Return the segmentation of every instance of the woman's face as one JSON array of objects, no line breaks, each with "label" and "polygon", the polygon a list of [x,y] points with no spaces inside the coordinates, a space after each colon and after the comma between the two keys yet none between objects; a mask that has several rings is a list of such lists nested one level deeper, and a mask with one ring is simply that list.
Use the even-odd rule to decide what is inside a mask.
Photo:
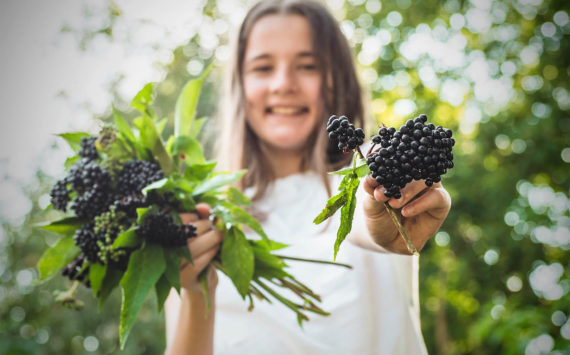
[{"label": "woman's face", "polygon": [[308,21],[301,15],[268,15],[258,20],[254,25],[247,42],[243,67],[243,82],[246,101],[247,118],[249,125],[262,142],[271,148],[284,151],[299,152],[322,117],[323,103],[321,96],[321,74],[311,41],[311,30]]}]

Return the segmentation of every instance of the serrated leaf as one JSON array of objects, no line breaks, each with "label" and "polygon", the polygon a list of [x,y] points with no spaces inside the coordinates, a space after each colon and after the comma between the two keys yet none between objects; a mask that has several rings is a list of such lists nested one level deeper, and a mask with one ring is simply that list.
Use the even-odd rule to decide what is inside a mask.
[{"label": "serrated leaf", "polygon": [[131,107],[132,107],[145,114],[147,113],[147,109],[153,102],[154,83],[152,82],[145,85],[135,96],[131,102]]},{"label": "serrated leaf", "polygon": [[151,207],[144,207],[138,208],[136,209],[137,215],[137,220],[136,224],[139,225],[141,225],[144,218],[147,213],[149,213],[149,211],[153,210],[153,209],[152,205]]},{"label": "serrated leaf", "polygon": [[360,164],[354,169],[356,176],[360,178],[368,175],[371,173],[367,163],[366,162],[366,161],[361,160]]},{"label": "serrated leaf", "polygon": [[99,299],[98,306],[98,310],[100,311],[104,303],[107,299],[111,293],[119,283],[123,275],[123,272],[115,268],[108,266],[103,280],[100,288],[98,297]]},{"label": "serrated leaf", "polygon": [[81,138],[86,137],[90,137],[90,134],[86,132],[68,132],[70,133],[66,133],[56,134],[59,136],[63,138],[74,152],[78,152],[81,148],[80,141],[81,143]]},{"label": "serrated leaf", "polygon": [[77,155],[67,158],[64,164],[65,169],[68,170],[79,161],[81,157]]},{"label": "serrated leaf", "polygon": [[171,152],[172,150],[172,155],[178,156],[183,155],[183,160],[189,165],[197,164],[201,164],[205,163],[205,160],[202,148],[199,142],[189,136],[181,135],[176,137],[172,145]]},{"label": "serrated leaf", "polygon": [[223,201],[218,205],[213,208],[213,212],[222,219],[225,224],[237,225],[238,224],[243,224],[247,226],[257,233],[269,246],[270,240],[259,222],[252,216],[247,212],[241,208],[227,201]]},{"label": "serrated leaf", "polygon": [[135,135],[133,133],[128,123],[120,114],[115,108],[113,108],[114,118],[115,124],[117,128],[119,133],[128,140],[132,142],[136,141]]},{"label": "serrated leaf", "polygon": [[237,189],[233,187],[229,187],[227,191],[227,196],[229,201],[234,204],[242,206],[249,206],[251,203],[250,199],[240,191]]},{"label": "serrated leaf", "polygon": [[225,238],[222,244],[221,257],[223,268],[232,281],[239,293],[244,299],[248,292],[250,283],[252,279],[254,271],[254,253],[251,246],[242,231],[235,227],[233,227],[228,230]]},{"label": "serrated leaf", "polygon": [[204,71],[200,77],[189,81],[182,90],[177,99],[175,107],[175,125],[174,134],[175,136],[186,135],[191,135],[191,130],[200,93],[202,84],[206,76],[211,69],[212,65],[211,63]]},{"label": "serrated leaf", "polygon": [[217,163],[218,162],[212,161],[207,161],[200,164],[194,164],[187,167],[184,172],[184,177],[187,179],[200,181],[205,179],[214,169]]},{"label": "serrated leaf", "polygon": [[134,226],[125,231],[118,235],[112,245],[113,249],[124,248],[134,248],[139,246],[142,242],[140,238],[136,233],[136,226]]},{"label": "serrated leaf", "polygon": [[[174,251],[166,250],[165,248],[164,253],[165,253],[166,267],[164,275],[168,280],[170,285],[175,288],[178,293],[180,292],[180,267],[182,255],[179,250]],[[185,246],[184,249],[189,250]]]},{"label": "serrated leaf", "polygon": [[164,306],[164,304],[170,292],[171,286],[169,281],[165,275],[163,274],[159,279],[155,285],[155,287],[157,302],[158,311],[161,312]]},{"label": "serrated leaf", "polygon": [[38,262],[38,268],[40,276],[40,280],[44,280],[49,277],[61,271],[61,269],[79,255],[80,249],[75,245],[72,237],[64,237],[57,242],[54,246],[46,250]]},{"label": "serrated leaf", "polygon": [[164,132],[164,130],[168,121],[168,119],[166,118],[164,118],[157,122],[156,127],[157,130],[160,135],[162,135]]},{"label": "serrated leaf", "polygon": [[120,348],[124,349],[125,344],[138,312],[149,291],[158,281],[166,268],[166,264],[163,251],[161,247],[153,244],[146,244],[145,247],[136,251],[131,254],[127,270],[120,282],[123,294],[121,311],[120,334]]},{"label": "serrated leaf", "polygon": [[65,236],[69,236],[74,234],[76,230],[82,226],[83,222],[76,217],[65,217],[67,218],[60,219],[52,222],[37,224],[36,227]]},{"label": "serrated leaf", "polygon": [[205,181],[201,184],[193,191],[192,195],[195,196],[209,191],[214,190],[220,187],[231,184],[237,181],[242,178],[246,171],[245,170],[241,170],[233,173],[221,173],[210,178]]},{"label": "serrated leaf", "polygon": [[346,203],[341,210],[341,219],[339,228],[337,232],[337,236],[334,247],[334,255],[333,260],[336,260],[336,256],[340,246],[350,231],[351,231],[353,218],[356,205],[356,192],[360,182],[358,178],[354,177],[348,183],[346,188],[346,192],[348,199]]},{"label": "serrated leaf", "polygon": [[333,215],[340,208],[347,202],[348,198],[346,190],[340,191],[340,193],[329,198],[325,207],[318,216],[314,219],[313,223],[317,224],[321,223]]},{"label": "serrated leaf", "polygon": [[349,175],[353,173],[353,167],[346,167],[339,170],[331,172],[329,172],[329,174],[334,175]]},{"label": "serrated leaf", "polygon": [[196,138],[200,132],[203,126],[207,119],[207,117],[203,117],[198,119],[193,120],[192,125],[189,136],[193,137],[191,138]]},{"label": "serrated leaf", "polygon": [[94,296],[97,297],[105,276],[107,269],[107,265],[103,265],[99,263],[91,263],[89,270],[89,279],[91,288]]},{"label": "serrated leaf", "polygon": [[175,170],[174,163],[165,148],[157,130],[153,122],[149,116],[143,114],[143,116],[136,118],[133,122],[140,134],[139,138],[143,146],[151,152],[154,158],[159,164],[164,174],[168,176]]}]

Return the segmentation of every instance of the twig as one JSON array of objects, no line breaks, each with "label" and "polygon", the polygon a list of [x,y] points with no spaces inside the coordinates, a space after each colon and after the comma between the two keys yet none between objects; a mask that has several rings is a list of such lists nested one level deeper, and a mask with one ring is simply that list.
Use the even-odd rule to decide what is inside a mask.
[{"label": "twig", "polygon": [[398,229],[401,235],[405,241],[408,249],[413,255],[419,256],[419,253],[413,244],[410,238],[407,234],[405,230],[398,217],[393,209],[388,203],[389,202],[385,202],[384,204],[391,217]]}]

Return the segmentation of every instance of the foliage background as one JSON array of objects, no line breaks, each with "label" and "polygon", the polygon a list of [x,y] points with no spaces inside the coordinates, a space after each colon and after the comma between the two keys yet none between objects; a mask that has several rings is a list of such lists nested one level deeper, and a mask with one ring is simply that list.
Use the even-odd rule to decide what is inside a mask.
[{"label": "foliage background", "polygon": [[[570,354],[570,226],[569,207],[570,119],[569,6],[565,0],[384,1],[374,0],[328,0],[328,4],[353,47],[363,86],[369,90],[369,114],[379,123],[398,126],[408,118],[421,113],[456,132],[455,167],[443,180],[453,199],[452,210],[443,227],[422,253],[420,273],[422,328],[429,351],[435,354]],[[111,62],[103,89],[104,104],[94,105],[81,82],[66,94],[64,86],[52,99],[74,107],[74,117],[62,117],[46,110],[34,120],[60,121],[59,131],[86,127],[96,133],[97,119],[110,119],[111,104],[126,112],[128,102],[143,80],[158,81],[158,115],[171,118],[175,97],[186,80],[197,75],[211,60],[216,64],[204,88],[198,112],[210,116],[220,106],[220,86],[230,50],[228,38],[251,2],[222,0],[195,1],[182,10],[175,2],[164,2],[162,11],[181,12],[186,20],[168,28],[170,21],[148,2],[97,2],[85,0],[76,12],[68,14],[76,20],[61,24],[57,35],[49,40],[71,43],[77,52],[87,56],[101,55],[92,64],[92,70]],[[37,163],[24,179],[18,180],[8,164],[0,164],[2,177],[0,252],[0,354],[117,353],[120,295],[116,293],[99,314],[88,290],[80,291],[87,307],[81,313],[65,309],[54,304],[51,291],[65,287],[65,282],[57,278],[40,285],[33,282],[37,277],[35,265],[42,252],[58,238],[34,229],[33,224],[55,217],[43,212],[51,185],[63,175],[62,161],[69,152],[50,137],[45,148],[49,165]],[[150,299],[140,313],[124,354],[156,354],[164,350],[164,323]],[[19,102],[17,82],[24,82],[26,73],[17,74],[10,86],[2,86],[3,107]],[[10,1],[0,4],[6,17],[34,12],[32,7],[18,8]],[[134,53],[148,60],[146,73],[123,63]],[[2,44],[17,44],[19,31],[3,31]],[[124,57],[116,55],[102,59],[101,50],[106,48],[123,48]],[[14,121],[2,119],[2,131],[18,134]],[[11,150],[9,160],[26,160],[19,149]],[[46,70],[61,70],[62,62],[54,61]],[[16,188],[24,198],[11,199]],[[88,75],[86,67],[76,75]]]}]

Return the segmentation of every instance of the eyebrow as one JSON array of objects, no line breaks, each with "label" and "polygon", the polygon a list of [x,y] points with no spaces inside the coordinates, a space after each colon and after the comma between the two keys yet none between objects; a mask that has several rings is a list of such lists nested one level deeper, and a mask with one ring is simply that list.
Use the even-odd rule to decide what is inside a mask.
[{"label": "eyebrow", "polygon": [[[262,53],[250,59],[245,60],[248,62],[253,62],[258,60],[269,59],[271,58],[271,55],[267,53]],[[301,58],[311,57],[316,59],[316,57],[314,53],[309,51],[302,51],[304,52],[300,52],[295,56]]]}]

